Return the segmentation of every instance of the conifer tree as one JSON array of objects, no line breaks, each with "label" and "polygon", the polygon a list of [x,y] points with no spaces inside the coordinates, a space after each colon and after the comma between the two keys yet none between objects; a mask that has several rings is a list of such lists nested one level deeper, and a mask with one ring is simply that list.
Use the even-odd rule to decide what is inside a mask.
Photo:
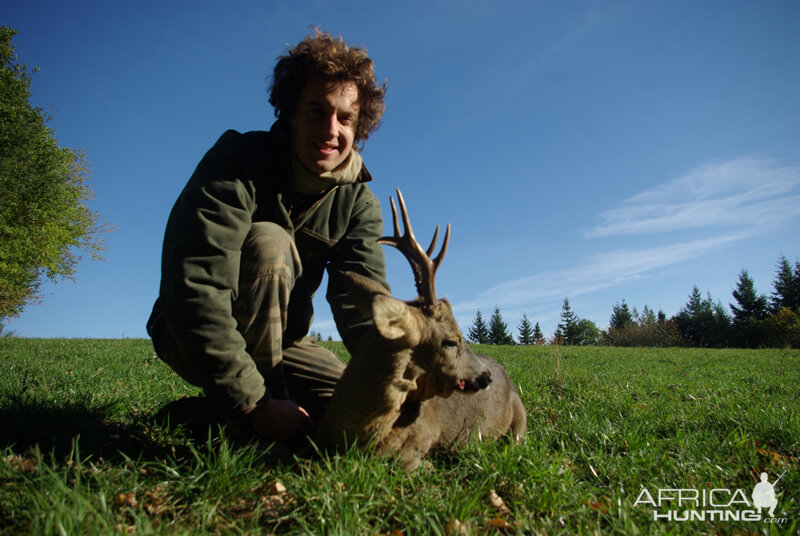
[{"label": "conifer tree", "polygon": [[556,338],[568,345],[575,344],[579,328],[578,329],[579,318],[571,309],[568,298],[565,297],[562,306],[561,319],[557,327],[556,334]]},{"label": "conifer tree", "polygon": [[638,321],[640,326],[645,326],[655,324],[657,320],[656,314],[648,305],[644,305],[642,312],[639,316]]},{"label": "conifer tree", "polygon": [[773,285],[774,289],[771,299],[771,311],[775,313],[779,312],[781,308],[786,308],[793,311],[800,308],[800,261],[795,264],[794,271],[785,256],[782,256],[778,264],[778,268]]},{"label": "conifer tree", "polygon": [[535,323],[533,334],[534,344],[542,344],[546,341],[543,333],[538,322]]},{"label": "conifer tree", "polygon": [[529,345],[535,343],[534,335],[534,331],[532,326],[525,313],[523,315],[522,321],[518,327],[518,340],[519,344],[524,345]]},{"label": "conifer tree", "polygon": [[489,332],[484,320],[483,319],[480,310],[478,309],[471,328],[468,333],[468,339],[472,342],[478,344],[489,344]]},{"label": "conifer tree", "polygon": [[753,320],[763,320],[767,315],[768,306],[766,297],[757,295],[753,281],[746,270],[742,269],[740,273],[736,289],[732,293],[738,305],[729,305],[733,315],[733,324],[738,327],[745,326]]},{"label": "conifer tree", "polygon": [[508,332],[507,324],[503,321],[502,316],[498,307],[495,307],[489,322],[489,344],[501,345],[510,344],[514,344],[513,338],[511,336]]},{"label": "conifer tree", "polygon": [[694,286],[688,302],[675,317],[679,329],[687,343],[694,346],[709,347],[721,347],[729,345],[731,332],[731,319],[727,312],[720,302],[713,303],[710,293],[703,299],[698,287]]},{"label": "conifer tree", "polygon": [[633,321],[633,317],[626,301],[623,299],[621,304],[615,304],[612,308],[612,315],[609,322],[609,327],[612,329],[622,329],[634,322]]}]

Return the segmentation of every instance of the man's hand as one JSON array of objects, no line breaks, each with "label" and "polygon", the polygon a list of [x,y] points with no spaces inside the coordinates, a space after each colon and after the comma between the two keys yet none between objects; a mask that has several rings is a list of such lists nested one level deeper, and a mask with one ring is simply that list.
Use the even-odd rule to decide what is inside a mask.
[{"label": "man's hand", "polygon": [[454,392],[455,388],[454,384],[450,382],[441,384],[438,384],[433,374],[423,374],[417,378],[417,389],[409,392],[407,396],[407,400],[416,401],[423,401],[431,398],[435,396],[440,396],[444,398],[448,397]]},{"label": "man's hand", "polygon": [[281,443],[288,443],[313,432],[313,425],[306,410],[290,400],[281,400],[269,399],[256,406],[246,414],[248,422],[259,436],[264,439],[277,441]]}]

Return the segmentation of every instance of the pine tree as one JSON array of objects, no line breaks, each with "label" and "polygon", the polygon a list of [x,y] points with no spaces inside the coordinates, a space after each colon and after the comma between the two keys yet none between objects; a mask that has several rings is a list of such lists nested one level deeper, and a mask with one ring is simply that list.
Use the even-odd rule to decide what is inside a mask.
[{"label": "pine tree", "polygon": [[731,319],[727,312],[720,302],[713,303],[710,293],[703,299],[698,287],[694,286],[688,302],[675,317],[679,330],[689,345],[704,347],[722,347],[728,345],[731,333]]},{"label": "pine tree", "polygon": [[638,320],[640,326],[645,326],[652,325],[656,323],[657,319],[655,312],[647,305],[645,305],[640,316]]},{"label": "pine tree", "polygon": [[786,308],[793,311],[800,308],[800,262],[797,262],[793,271],[789,262],[784,256],[779,261],[776,277],[773,284],[774,290],[771,299],[771,311],[775,313],[779,312],[781,308]]},{"label": "pine tree", "polygon": [[477,313],[472,325],[468,333],[468,338],[471,342],[479,344],[489,344],[489,331],[482,317],[480,310],[477,310]]},{"label": "pine tree", "polygon": [[736,289],[731,293],[737,302],[738,306],[731,304],[730,308],[733,314],[733,322],[734,326],[739,327],[746,326],[753,320],[763,320],[767,315],[768,306],[766,297],[757,295],[753,281],[746,270],[742,269],[739,275],[739,279]]},{"label": "pine tree", "polygon": [[556,338],[562,341],[563,344],[570,345],[575,344],[579,330],[578,325],[580,320],[578,316],[571,310],[568,298],[565,297],[562,305],[561,320],[557,326],[556,334]]},{"label": "pine tree", "polygon": [[537,322],[534,327],[533,336],[534,344],[544,344],[545,340],[544,334],[541,330],[539,323]]},{"label": "pine tree", "polygon": [[507,324],[503,320],[499,309],[496,305],[489,322],[489,344],[501,345],[514,344],[513,338],[511,336],[508,332]]},{"label": "pine tree", "polygon": [[522,321],[518,327],[518,340],[519,344],[524,345],[529,345],[535,343],[533,328],[525,313],[523,315]]},{"label": "pine tree", "polygon": [[624,298],[621,305],[616,303],[612,308],[612,315],[609,322],[609,327],[612,329],[622,329],[633,323],[633,317],[629,308]]}]

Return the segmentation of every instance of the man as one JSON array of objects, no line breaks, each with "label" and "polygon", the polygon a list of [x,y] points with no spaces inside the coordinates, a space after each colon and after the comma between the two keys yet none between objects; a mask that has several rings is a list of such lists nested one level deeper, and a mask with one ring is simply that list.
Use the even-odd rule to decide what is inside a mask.
[{"label": "man", "polygon": [[365,183],[372,180],[356,147],[378,127],[384,108],[385,85],[376,84],[373,65],[365,50],[348,46],[343,40],[318,31],[279,58],[274,70],[269,100],[278,118],[269,132],[226,132],[202,159],[171,212],[164,237],[160,293],[147,326],[158,355],[189,383],[202,387],[213,407],[262,438],[287,444],[310,432],[326,406],[345,365],[332,353],[305,340],[312,318],[312,298],[327,268],[329,279],[327,295],[340,335],[350,349],[371,323],[351,305],[343,285],[342,272],[355,271],[387,287],[383,252],[377,242],[383,231],[380,205]]}]

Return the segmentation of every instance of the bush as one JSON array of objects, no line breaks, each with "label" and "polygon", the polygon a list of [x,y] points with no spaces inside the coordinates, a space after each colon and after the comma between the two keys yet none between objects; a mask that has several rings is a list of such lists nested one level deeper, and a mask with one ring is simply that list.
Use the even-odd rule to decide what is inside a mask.
[{"label": "bush", "polygon": [[664,347],[685,346],[685,342],[674,319],[641,324],[635,323],[630,323],[621,328],[610,328],[606,335],[607,343],[612,346],[637,347]]}]

